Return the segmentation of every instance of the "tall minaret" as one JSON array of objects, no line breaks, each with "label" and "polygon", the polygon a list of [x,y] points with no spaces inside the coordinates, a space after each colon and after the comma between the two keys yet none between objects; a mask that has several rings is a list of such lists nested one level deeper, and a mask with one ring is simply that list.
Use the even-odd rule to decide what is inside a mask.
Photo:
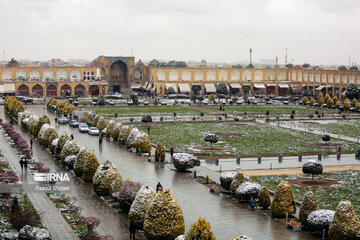
[{"label": "tall minaret", "polygon": [[287,56],[288,58],[287,53],[287,43],[286,46],[286,50],[285,61],[285,65],[287,65]]},{"label": "tall minaret", "polygon": [[250,64],[252,64],[252,48],[249,49],[250,57]]},{"label": "tall minaret", "polygon": [[278,65],[278,56],[276,56],[276,65]]}]

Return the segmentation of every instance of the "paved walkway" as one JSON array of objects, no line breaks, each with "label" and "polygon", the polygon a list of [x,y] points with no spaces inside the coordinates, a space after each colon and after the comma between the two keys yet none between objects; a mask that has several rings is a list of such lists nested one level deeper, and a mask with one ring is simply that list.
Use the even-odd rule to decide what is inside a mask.
[{"label": "paved walkway", "polygon": [[[67,172],[70,179],[70,183],[71,192],[66,192],[66,196],[76,197],[77,200],[75,204],[77,206],[81,206],[82,210],[81,214],[85,217],[89,217],[92,216],[97,218],[101,221],[99,226],[96,228],[96,232],[101,236],[110,235],[116,240],[127,239],[129,238],[129,231],[128,229],[129,223],[118,214],[114,209],[109,206],[97,195],[92,190],[92,185],[88,183],[83,182],[65,167],[60,164],[51,154],[51,153],[39,145],[39,144],[35,139],[33,146],[33,156],[35,157],[36,161],[44,163],[46,167],[50,168],[52,172]],[[30,141],[30,135],[22,130],[18,125],[13,127],[22,135],[25,140]],[[57,211],[54,205],[44,193],[39,196],[39,201],[46,201],[41,198],[46,198],[55,209],[56,213]],[[54,223],[50,227],[57,228],[58,221],[49,221]],[[60,238],[54,237],[55,240],[59,239],[77,239],[76,235],[75,237]],[[138,233],[137,234],[136,239],[142,240],[146,239]],[[66,225],[69,226],[65,221],[61,215],[61,218]],[[69,229],[73,232],[71,228]]]},{"label": "paved walkway", "polygon": [[[23,188],[34,207],[40,215],[41,221],[55,240],[60,240],[79,239],[60,213],[58,211],[54,204],[51,201],[44,192],[34,191],[26,187]],[[21,168],[19,163],[19,159],[10,145],[3,136],[0,136],[0,148],[2,152],[8,161],[12,168],[17,174],[20,178],[24,185],[29,184],[35,184],[33,177],[30,173],[30,171],[22,173]]]}]

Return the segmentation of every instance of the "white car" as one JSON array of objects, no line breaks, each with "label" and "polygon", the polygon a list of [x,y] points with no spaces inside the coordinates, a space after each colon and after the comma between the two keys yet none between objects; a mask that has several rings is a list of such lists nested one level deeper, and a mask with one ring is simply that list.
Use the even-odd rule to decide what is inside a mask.
[{"label": "white car", "polygon": [[60,117],[58,121],[59,124],[65,124],[69,123],[69,119],[66,117]]},{"label": "white car", "polygon": [[162,105],[167,105],[167,102],[166,101],[162,101],[161,104]]},{"label": "white car", "polygon": [[98,128],[94,127],[90,127],[89,132],[88,130],[89,135],[93,135],[96,136],[100,135],[100,132]]},{"label": "white car", "polygon": [[85,123],[81,123],[79,127],[79,131],[82,132],[89,132],[89,128],[87,124]]}]

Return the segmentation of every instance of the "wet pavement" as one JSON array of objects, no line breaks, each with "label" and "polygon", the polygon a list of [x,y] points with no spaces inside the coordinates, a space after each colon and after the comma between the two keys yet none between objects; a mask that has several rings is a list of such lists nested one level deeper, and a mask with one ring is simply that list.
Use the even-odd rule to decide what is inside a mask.
[{"label": "wet pavement", "polygon": [[[104,141],[101,150],[98,145],[98,137],[92,137],[85,133],[81,133],[75,128],[71,128],[67,125],[61,125],[57,127],[59,135],[64,130],[72,133],[80,146],[87,146],[94,150],[100,162],[107,160],[111,160],[117,167],[123,178],[123,179],[130,178],[143,184],[147,184],[155,188],[157,182],[161,182],[162,186],[166,189],[170,188],[183,210],[187,231],[193,222],[200,216],[209,221],[216,237],[220,240],[233,237],[239,234],[243,234],[248,236],[255,240],[260,239],[276,240],[281,239],[289,239],[293,240],[302,239],[318,239],[305,232],[296,232],[286,229],[284,224],[258,211],[249,208],[247,204],[237,203],[232,198],[227,195],[218,195],[209,193],[208,188],[194,181],[189,173],[179,173],[172,170],[169,164],[160,164],[147,161],[147,157],[143,157],[129,152],[123,147],[111,142]],[[71,193],[83,199],[77,203],[83,207],[83,212],[86,216],[88,211],[91,213],[99,213],[92,207],[92,199],[94,194],[88,189],[81,194],[77,193]],[[100,215],[103,218],[101,231],[106,230],[107,224],[112,233],[114,225],[113,221],[119,217],[113,215],[110,210],[102,211],[107,208],[100,204],[101,208]],[[46,151],[39,148],[35,143],[34,156],[45,162],[47,166],[56,169],[57,165],[52,159],[50,155],[45,155]],[[27,109],[31,110],[38,114],[44,114],[44,106],[27,106]],[[52,120],[52,124],[54,123],[52,114],[47,114]],[[111,234],[107,232],[101,233],[98,227],[99,234]],[[74,179],[74,184],[80,180]],[[200,174],[203,168],[199,167]],[[1,114],[4,110],[0,108]]]},{"label": "wet pavement", "polygon": [[[31,176],[30,170],[22,171],[19,162],[19,158],[16,154],[13,149],[3,136],[0,136],[0,147],[1,151],[9,162],[12,168],[17,174],[24,187],[23,188],[32,204],[37,211],[40,217],[43,224],[47,229],[53,238],[53,239],[60,240],[79,239],[52,202],[51,201],[44,192],[36,191],[30,188],[24,186],[25,185],[29,186],[31,185],[35,186],[35,182],[32,175]],[[2,108],[0,111],[4,112]]]}]

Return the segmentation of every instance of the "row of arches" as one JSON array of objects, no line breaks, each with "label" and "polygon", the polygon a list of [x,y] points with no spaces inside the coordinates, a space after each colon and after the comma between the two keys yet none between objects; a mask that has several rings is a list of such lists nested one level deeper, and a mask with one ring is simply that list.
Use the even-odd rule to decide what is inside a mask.
[{"label": "row of arches", "polygon": [[[178,70],[170,70],[168,76],[165,70],[159,70],[156,72],[157,80],[166,81],[166,80],[175,81],[194,81],[192,80],[199,81],[227,81],[232,80],[230,81],[253,80],[259,81],[266,80],[275,80],[276,75],[274,71],[266,71],[265,75],[264,72],[260,70],[256,70],[253,74],[250,70],[246,70],[242,72],[235,70],[230,71],[224,70],[220,70],[218,73],[214,70],[210,70],[205,72],[201,70],[195,71],[194,76],[190,70],[185,70],[180,73]],[[277,80],[282,80],[282,81],[287,79],[287,74],[284,70],[277,73]]]},{"label": "row of arches", "polygon": [[[45,93],[44,91],[44,87],[39,84],[34,85],[30,90],[29,86],[25,84],[22,84],[18,87],[17,92],[19,96],[26,96],[43,97],[41,96],[57,97],[58,95],[58,88],[55,84],[51,84],[45,87]],[[76,85],[73,91],[71,87],[71,86],[67,84],[60,86],[60,96],[62,97],[73,96],[84,97],[86,93],[86,89],[84,85],[80,84]],[[97,85],[93,85],[89,86],[89,94],[93,96],[98,96],[99,94],[99,86]]]},{"label": "row of arches", "polygon": [[81,71],[76,69],[71,71],[69,77],[67,71],[63,69],[58,70],[55,74],[52,70],[44,70],[41,75],[40,71],[34,69],[29,72],[29,74],[24,70],[18,70],[15,72],[15,76],[14,76],[12,71],[8,70],[3,70],[2,73],[2,80],[14,80],[12,79],[21,80],[25,80],[38,81],[42,80],[47,81],[51,81],[55,79],[61,81],[65,81],[69,79],[72,81],[87,80],[95,80],[95,75],[93,70],[88,70],[84,71],[83,76],[82,78],[81,75]]},{"label": "row of arches", "polygon": [[156,79],[162,81],[246,81],[250,80],[259,81],[285,81],[287,80],[301,82],[327,83],[332,84],[332,83],[355,84],[360,84],[360,73],[356,74],[357,73],[346,72],[348,73],[333,71],[291,71],[287,72],[287,70],[282,71],[262,70],[247,70],[243,71],[235,70],[222,70],[218,71],[214,70],[197,70],[194,72],[189,70],[179,71],[175,69],[168,71],[160,69],[156,71]]}]

